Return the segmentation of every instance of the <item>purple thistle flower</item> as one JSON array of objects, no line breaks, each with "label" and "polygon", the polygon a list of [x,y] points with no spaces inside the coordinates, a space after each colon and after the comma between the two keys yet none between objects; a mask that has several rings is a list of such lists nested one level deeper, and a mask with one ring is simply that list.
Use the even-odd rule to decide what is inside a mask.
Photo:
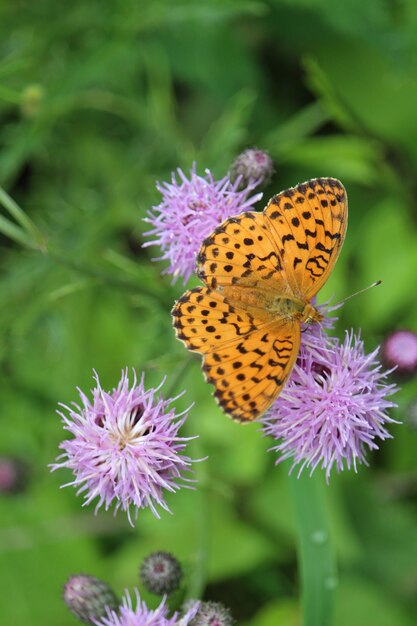
[{"label": "purple thistle flower", "polygon": [[137,589],[135,589],[136,605],[134,609],[130,594],[126,591],[122,604],[118,611],[108,611],[107,616],[96,622],[97,626],[187,626],[198,611],[199,603],[197,600],[184,616],[180,617],[176,611],[171,617],[168,617],[168,608],[166,604],[166,596],[155,610],[150,610],[141,598]]},{"label": "purple thistle flower", "polygon": [[155,260],[167,260],[170,264],[164,272],[173,275],[173,282],[181,275],[185,284],[194,270],[197,254],[204,239],[225,219],[250,209],[262,196],[262,192],[249,196],[258,183],[250,182],[244,189],[238,189],[242,179],[239,175],[233,183],[227,175],[219,181],[214,181],[212,174],[207,168],[205,178],[196,174],[195,163],[190,172],[190,179],[178,168],[179,182],[173,172],[171,183],[157,183],[157,189],[162,195],[162,201],[148,212],[148,217],[144,220],[153,226],[152,230],[145,233],[146,236],[154,236],[154,240],[144,243],[144,247],[158,245],[164,254]]},{"label": "purple thistle flower", "polygon": [[366,463],[366,448],[378,449],[376,438],[383,440],[391,437],[384,424],[396,422],[387,415],[386,410],[397,405],[387,399],[398,390],[396,386],[385,381],[389,372],[383,371],[377,359],[378,349],[367,355],[364,351],[363,341],[352,333],[348,334],[341,345],[337,339],[326,336],[318,324],[304,331],[299,357],[287,384],[274,404],[262,419],[266,435],[271,435],[280,442],[272,448],[280,454],[277,463],[292,458],[294,462],[291,471],[300,464],[299,474],[306,466],[313,472],[319,464],[326,472],[327,482],[333,465],[340,473],[345,467],[357,469],[357,463]]},{"label": "purple thistle flower", "polygon": [[176,398],[164,400],[158,393],[163,383],[156,389],[145,390],[143,374],[138,385],[135,372],[133,378],[133,385],[129,387],[128,370],[123,373],[118,387],[107,393],[101,388],[98,375],[94,375],[97,385],[93,392],[92,402],[79,388],[82,406],[72,403],[73,408],[61,404],[68,414],[58,411],[62,418],[64,428],[72,434],[74,438],[63,441],[59,447],[65,451],[51,467],[53,471],[59,468],[70,468],[75,476],[75,480],[62,486],[74,485],[78,488],[77,495],[84,492],[85,506],[98,497],[95,513],[102,505],[107,510],[115,500],[115,514],[119,508],[126,512],[131,525],[130,507],[135,507],[135,519],[139,509],[149,507],[155,516],[160,517],[155,505],[170,511],[164,499],[164,491],[175,492],[184,485],[177,480],[192,482],[182,476],[182,472],[188,470],[193,461],[181,453],[190,438],[179,437],[178,432],[185,419],[189,409],[177,415],[174,409],[169,407]]}]

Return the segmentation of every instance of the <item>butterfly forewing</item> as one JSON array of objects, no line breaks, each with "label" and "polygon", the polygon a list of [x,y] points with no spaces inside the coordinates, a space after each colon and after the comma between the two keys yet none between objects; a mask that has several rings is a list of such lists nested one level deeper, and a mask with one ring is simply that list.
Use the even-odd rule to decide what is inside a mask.
[{"label": "butterfly forewing", "polygon": [[264,211],[265,216],[280,248],[281,257],[287,280],[293,293],[307,301],[316,294],[326,281],[336,261],[344,239],[347,225],[347,199],[344,187],[338,180],[331,178],[320,178],[311,180],[281,193],[271,199]]},{"label": "butterfly forewing", "polygon": [[281,290],[285,290],[286,282],[279,250],[271,234],[269,226],[262,213],[246,212],[222,222],[203,243],[197,259],[197,272],[200,278],[211,288],[234,285],[255,286],[261,281],[267,281],[273,279],[281,284]]}]

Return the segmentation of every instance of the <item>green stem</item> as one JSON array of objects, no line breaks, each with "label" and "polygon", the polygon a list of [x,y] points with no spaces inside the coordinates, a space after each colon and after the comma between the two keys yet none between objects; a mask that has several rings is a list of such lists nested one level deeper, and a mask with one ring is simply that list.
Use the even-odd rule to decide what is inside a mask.
[{"label": "green stem", "polygon": [[47,256],[56,262],[65,267],[83,275],[96,279],[101,282],[106,283],[111,286],[113,286],[137,293],[140,292],[148,296],[155,298],[155,294],[145,288],[139,288],[137,284],[130,280],[111,276],[100,270],[86,265],[72,258],[68,255],[52,248],[48,246],[46,253]]},{"label": "green stem", "polygon": [[194,361],[194,359],[187,355],[178,365],[174,372],[172,374],[169,379],[169,384],[164,392],[164,396],[168,398],[173,396],[177,393],[181,391],[180,386],[181,381],[188,373],[189,368],[190,368]]},{"label": "green stem", "polygon": [[0,215],[0,233],[17,243],[30,250],[38,249],[38,247],[33,241],[32,237],[28,236],[27,233],[13,222],[4,217],[5,216]]},{"label": "green stem", "polygon": [[[195,511],[196,513],[197,545],[189,583],[187,587],[185,600],[193,600],[202,599],[204,594],[207,578],[207,570],[209,554],[210,535],[209,504],[210,492],[208,486],[208,482],[207,471],[202,462],[198,468],[197,502]],[[203,457],[199,454],[202,450],[200,444],[197,439],[193,444],[193,450],[198,452],[199,458]]]},{"label": "green stem", "polygon": [[[196,486],[195,527],[197,531],[196,543],[197,544],[184,600],[195,600],[202,599],[206,585],[210,538],[209,502],[210,494],[210,480],[206,463],[202,462],[194,466],[197,482]],[[187,357],[180,363],[170,378],[170,381],[164,393],[165,398],[170,397],[181,391],[182,383],[194,361],[192,357]],[[206,455],[201,440],[197,438],[190,442],[193,458],[200,459],[205,459]],[[187,429],[187,423],[182,428]]]},{"label": "green stem", "polygon": [[302,597],[303,626],[331,626],[333,618],[334,591],[337,586],[336,566],[334,553],[324,503],[324,498],[322,480],[318,473],[314,473],[310,478],[304,471],[298,479],[296,473],[291,474],[290,479],[297,521],[299,536],[299,556]]},{"label": "green stem", "polygon": [[33,243],[32,246],[40,249],[44,249],[45,241],[43,235],[33,222],[13,199],[7,193],[4,189],[0,187],[0,203],[17,223],[28,235]]}]

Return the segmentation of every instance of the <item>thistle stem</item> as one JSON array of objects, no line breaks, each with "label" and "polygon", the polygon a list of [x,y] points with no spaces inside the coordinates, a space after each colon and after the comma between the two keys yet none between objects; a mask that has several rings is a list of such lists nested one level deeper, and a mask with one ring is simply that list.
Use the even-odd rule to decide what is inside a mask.
[{"label": "thistle stem", "polygon": [[[191,575],[186,589],[185,600],[200,600],[203,598],[207,581],[211,531],[210,516],[210,499],[211,495],[210,480],[206,463],[197,463],[195,467],[196,476],[198,483],[198,488],[195,496],[197,499],[195,507],[195,514],[196,544],[193,561],[191,564]],[[203,460],[205,457],[203,445],[198,437],[192,443],[193,455],[197,458]]]},{"label": "thistle stem", "polygon": [[298,478],[293,472],[290,477],[290,481],[297,521],[299,541],[298,550],[299,557],[302,601],[303,626],[329,626],[333,623],[334,591],[337,586],[336,566],[334,553],[324,503],[324,497],[322,480],[318,473],[309,476],[304,473]]},{"label": "thistle stem", "polygon": [[192,575],[186,593],[186,600],[194,600],[203,598],[207,579],[207,571],[209,552],[210,526],[209,519],[209,508],[208,504],[209,492],[208,488],[201,488],[198,495],[200,500],[196,506],[196,527],[198,530],[197,543],[197,547],[194,558],[194,562],[192,568]]}]

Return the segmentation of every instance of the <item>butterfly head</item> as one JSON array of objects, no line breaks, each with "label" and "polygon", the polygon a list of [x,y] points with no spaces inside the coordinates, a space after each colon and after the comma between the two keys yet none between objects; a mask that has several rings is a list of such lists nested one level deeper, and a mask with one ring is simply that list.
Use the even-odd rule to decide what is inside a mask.
[{"label": "butterfly head", "polygon": [[309,303],[307,303],[304,308],[302,315],[301,322],[308,326],[314,323],[321,322],[323,318],[323,316],[314,306]]}]

